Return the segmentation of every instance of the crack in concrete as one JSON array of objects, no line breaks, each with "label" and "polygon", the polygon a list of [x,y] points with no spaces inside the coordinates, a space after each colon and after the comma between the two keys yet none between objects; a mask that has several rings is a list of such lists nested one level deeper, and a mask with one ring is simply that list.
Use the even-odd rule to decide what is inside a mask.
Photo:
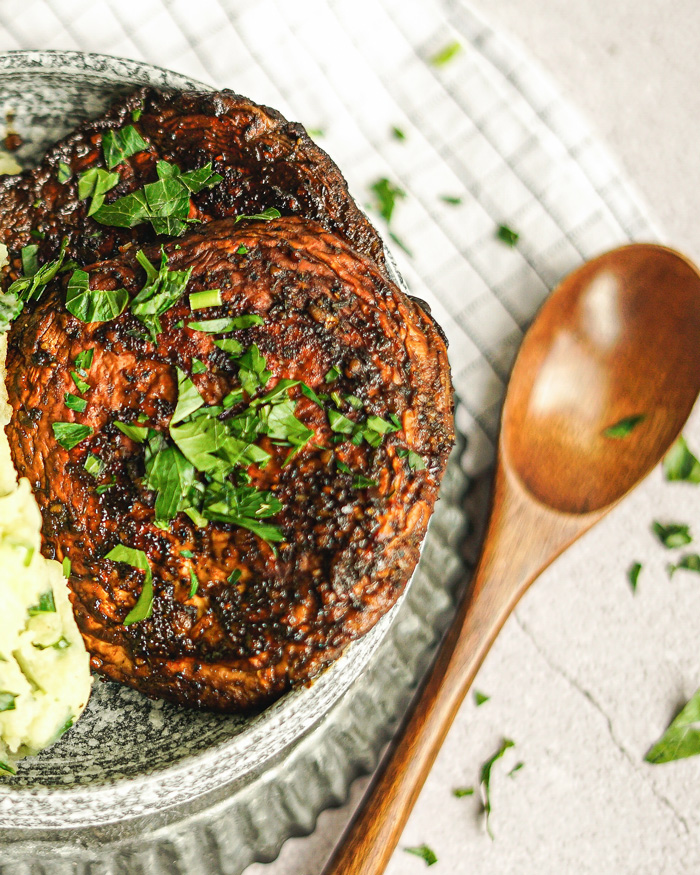
[{"label": "crack in concrete", "polygon": [[664,806],[668,808],[674,816],[682,825],[686,833],[690,836],[692,834],[687,821],[668,798],[656,788],[650,779],[639,769],[639,765],[617,737],[614,730],[612,720],[595,697],[574,678],[569,675],[561,666],[554,662],[538,642],[533,633],[515,611],[513,615],[518,626],[530,641],[537,652],[554,672],[560,676],[575,690],[588,701],[591,706],[603,717],[607,725],[609,735],[615,746],[632,767],[633,771],[641,777],[647,785],[656,799]]}]

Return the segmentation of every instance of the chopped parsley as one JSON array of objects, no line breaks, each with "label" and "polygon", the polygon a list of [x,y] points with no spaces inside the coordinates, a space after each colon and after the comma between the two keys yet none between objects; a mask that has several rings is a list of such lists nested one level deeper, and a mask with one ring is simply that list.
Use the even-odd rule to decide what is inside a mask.
[{"label": "chopped parsley", "polygon": [[237,215],[234,224],[244,220],[251,221],[270,221],[281,217],[281,214],[279,210],[271,207],[264,210],[261,213],[252,215]]},{"label": "chopped parsley", "polygon": [[507,245],[513,247],[517,244],[520,236],[518,232],[515,231],[507,225],[503,224],[497,228],[496,235],[498,239]]},{"label": "chopped parsley", "polygon": [[700,754],[700,690],[697,690],[680,712],[670,724],[662,736],[646,754],[645,759],[648,763],[660,764]]},{"label": "chopped parsley", "polygon": [[62,568],[63,576],[67,579],[69,579],[71,574],[71,561],[69,557],[64,557],[62,564]]},{"label": "chopped parsley", "polygon": [[61,651],[70,647],[70,643],[65,637],[61,636],[58,640],[53,643],[48,645],[44,645],[32,642],[32,646],[38,650],[42,651],[50,648]]},{"label": "chopped parsley", "polygon": [[663,462],[663,468],[666,479],[670,481],[681,481],[693,483],[700,483],[700,462],[689,449],[685,440],[681,435],[665,456]]},{"label": "chopped parsley", "polygon": [[38,244],[30,244],[23,247],[20,254],[21,256],[22,266],[23,272],[26,277],[31,277],[35,275],[39,269],[37,257],[38,251]]},{"label": "chopped parsley", "polygon": [[341,373],[339,369],[335,366],[332,366],[325,375],[325,382],[329,383],[333,382],[340,377]]},{"label": "chopped parsley", "polygon": [[56,613],[56,608],[52,590],[49,590],[40,596],[39,601],[36,605],[29,608],[28,611],[29,616],[31,617],[47,613]]},{"label": "chopped parsley", "polygon": [[513,741],[509,739],[504,739],[497,751],[482,765],[480,776],[480,784],[482,788],[483,798],[483,808],[486,819],[486,826],[489,836],[493,839],[494,837],[490,827],[491,802],[490,795],[491,772],[494,765],[506,752],[510,748],[515,746]]},{"label": "chopped parsley", "polygon": [[102,138],[102,145],[105,162],[110,170],[122,163],[129,157],[140,152],[148,149],[149,145],[131,124],[120,130],[107,131]]},{"label": "chopped parsley", "polygon": [[69,181],[72,176],[72,171],[69,165],[64,162],[59,162],[58,166],[57,177],[58,181],[62,184],[64,184]]},{"label": "chopped parsley", "polygon": [[114,188],[118,183],[120,178],[118,172],[110,172],[100,168],[93,167],[81,173],[78,182],[78,195],[81,200],[92,198],[87,215],[91,217],[104,203],[105,194]]},{"label": "chopped parsley", "polygon": [[489,701],[491,697],[480,692],[475,690],[474,695],[475,703],[477,707]]},{"label": "chopped parsley", "polygon": [[122,544],[118,544],[107,553],[105,558],[115,562],[121,562],[141,571],[145,572],[144,585],[136,603],[123,621],[123,625],[129,625],[150,617],[152,613],[153,603],[152,571],[146,554],[141,550],[126,546]]},{"label": "chopped parsley", "polygon": [[622,419],[605,429],[603,433],[605,437],[620,439],[629,436],[634,429],[646,418],[646,414],[637,414]]},{"label": "chopped parsley", "polygon": [[18,695],[7,691],[0,691],[0,712],[11,711],[16,709],[15,701]]},{"label": "chopped parsley", "polygon": [[170,424],[174,425],[180,422],[202,407],[205,403],[196,387],[186,373],[177,368],[178,380],[178,398],[176,406],[172,416]]},{"label": "chopped parsley", "polygon": [[199,581],[194,569],[190,569],[190,584],[189,598],[192,598],[196,593],[198,589],[199,585]]},{"label": "chopped parsley", "polygon": [[76,368],[85,376],[87,372],[92,365],[94,354],[94,349],[90,348],[84,350],[76,357],[75,362]]},{"label": "chopped parsley", "polygon": [[692,542],[692,538],[687,524],[674,523],[664,524],[657,522],[653,522],[653,531],[665,547],[671,549],[684,546]]},{"label": "chopped parsley", "polygon": [[64,449],[69,450],[76,446],[89,436],[93,434],[93,428],[89,426],[76,423],[62,422],[54,422],[52,425],[53,432],[58,442]]},{"label": "chopped parsley", "polygon": [[412,450],[403,448],[399,448],[397,451],[397,455],[401,458],[406,458],[410,469],[413,470],[425,470],[426,466],[424,460],[419,454]]},{"label": "chopped parsley", "polygon": [[429,61],[433,66],[440,67],[445,65],[455,58],[462,50],[461,44],[458,41],[454,41],[449,43],[430,57]]},{"label": "chopped parsley", "polygon": [[236,251],[236,254],[240,255],[244,255],[248,253],[249,251],[248,247],[247,247],[243,244],[241,244]]},{"label": "chopped parsley", "polygon": [[167,266],[167,256],[161,247],[161,262],[157,270],[141,250],[135,256],[146,273],[146,283],[131,301],[130,310],[142,323],[148,331],[154,343],[162,330],[160,316],[169,310],[183,295],[192,272],[192,266],[184,271],[169,270]]},{"label": "chopped parsley", "polygon": [[87,391],[91,388],[89,383],[83,379],[81,375],[76,371],[70,371],[71,377],[76,387],[81,394],[85,393]]},{"label": "chopped parsley", "polygon": [[125,436],[138,443],[142,443],[147,439],[149,428],[115,420],[114,424]]},{"label": "chopped parsley", "polygon": [[353,488],[359,489],[364,488],[375,487],[379,485],[378,481],[367,478],[364,476],[359,474],[355,474],[353,478],[352,484]]},{"label": "chopped parsley", "polygon": [[633,593],[636,593],[637,586],[639,575],[642,569],[641,563],[635,561],[628,571],[628,579]]},{"label": "chopped parsley", "polygon": [[231,573],[228,578],[228,583],[232,585],[236,584],[241,577],[242,573],[240,569],[234,569]]},{"label": "chopped parsley", "polygon": [[454,796],[457,798],[462,798],[474,795],[475,791],[473,787],[466,787],[464,788],[456,788],[452,791]]},{"label": "chopped parsley", "polygon": [[53,280],[63,265],[68,239],[64,238],[57,258],[41,266],[34,270],[34,259],[27,256],[28,265],[34,272],[30,275],[24,275],[13,282],[6,292],[0,294],[0,332],[7,332],[12,322],[21,312],[26,302],[38,300],[49,282]]},{"label": "chopped parsley", "polygon": [[406,193],[402,189],[390,182],[388,178],[382,177],[373,183],[370,188],[375,197],[375,202],[373,206],[386,222],[390,225],[397,202],[406,197]]},{"label": "chopped parsley", "polygon": [[445,203],[449,205],[455,206],[463,204],[463,199],[458,196],[445,195],[441,195],[441,200]]},{"label": "chopped parsley", "polygon": [[424,860],[427,866],[431,866],[438,862],[438,859],[436,855],[426,844],[416,847],[410,847],[404,848],[405,852],[419,857]]},{"label": "chopped parsley", "polygon": [[84,464],[85,471],[96,478],[100,477],[106,465],[103,460],[93,453],[90,453],[87,458]]},{"label": "chopped parsley", "polygon": [[391,131],[392,135],[396,140],[401,141],[405,141],[407,138],[405,133],[402,129],[397,126],[392,126]]},{"label": "chopped parsley", "polygon": [[84,412],[87,406],[87,400],[71,393],[65,393],[64,398],[65,404],[70,409],[80,413]]},{"label": "chopped parsley", "polygon": [[89,282],[89,273],[76,268],[68,282],[65,306],[70,313],[81,321],[87,323],[109,321],[119,316],[126,308],[129,301],[128,292],[123,288],[114,290],[102,289],[90,289]]},{"label": "chopped parsley", "polygon": [[686,554],[681,558],[677,564],[669,564],[667,567],[670,578],[678,570],[687,570],[700,573],[700,555],[696,554]]},{"label": "chopped parsley", "polygon": [[512,777],[526,765],[522,761],[517,763],[507,774],[507,777]]},{"label": "chopped parsley", "polygon": [[182,173],[177,165],[161,160],[156,165],[158,180],[146,185],[141,189],[120,198],[110,204],[101,206],[94,214],[94,219],[103,225],[130,228],[149,221],[156,233],[178,236],[184,233],[189,218],[190,206],[190,195],[219,184],[223,178],[212,170],[212,162],[199,169]]}]

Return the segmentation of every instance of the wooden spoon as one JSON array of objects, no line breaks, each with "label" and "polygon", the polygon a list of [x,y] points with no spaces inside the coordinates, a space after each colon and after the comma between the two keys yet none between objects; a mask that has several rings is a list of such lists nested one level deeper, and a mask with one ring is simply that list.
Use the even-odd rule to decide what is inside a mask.
[{"label": "wooden spoon", "polygon": [[525,590],[560,553],[602,517],[658,463],[677,437],[700,391],[700,273],[684,256],[656,244],[635,244],[615,250],[587,263],[566,278],[549,297],[526,335],[512,372],[503,410],[491,518],[471,587],[438,651],[436,660],[350,825],[322,875],[378,875],[384,871],[418,795],[453,720],[491,644]]}]

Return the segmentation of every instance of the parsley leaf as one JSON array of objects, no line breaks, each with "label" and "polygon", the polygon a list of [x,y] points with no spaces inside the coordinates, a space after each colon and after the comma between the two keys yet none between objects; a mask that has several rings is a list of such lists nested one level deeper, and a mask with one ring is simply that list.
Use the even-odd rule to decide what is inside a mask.
[{"label": "parsley leaf", "polygon": [[429,59],[431,64],[434,66],[440,67],[447,64],[461,52],[462,48],[461,43],[454,41],[444,46]]},{"label": "parsley leaf", "polygon": [[9,321],[21,312],[23,303],[39,299],[47,284],[53,280],[63,265],[68,239],[64,238],[57,258],[41,266],[30,276],[24,276],[19,278],[12,283],[6,293],[0,295],[0,305],[3,317],[6,313],[15,312]]},{"label": "parsley leaf", "polygon": [[473,787],[467,787],[465,788],[455,788],[453,791],[453,795],[457,798],[462,798],[474,795],[475,791]]},{"label": "parsley leaf", "polygon": [[646,417],[644,413],[623,418],[603,431],[604,436],[619,439],[627,437]]},{"label": "parsley leaf", "polygon": [[449,205],[455,206],[463,204],[463,199],[458,196],[445,195],[441,195],[441,200],[445,203]]},{"label": "parsley leaf", "polygon": [[133,125],[129,125],[120,130],[112,130],[104,133],[102,139],[103,152],[106,164],[110,170],[133,155],[149,148],[149,143],[143,139]]},{"label": "parsley leaf", "polygon": [[67,407],[72,410],[80,413],[84,412],[87,406],[87,400],[71,393],[65,393],[64,397],[64,401]]},{"label": "parsley leaf", "polygon": [[382,177],[369,186],[375,197],[375,208],[388,224],[390,223],[398,200],[406,198],[406,193],[402,189],[391,183],[386,177]]},{"label": "parsley leaf", "polygon": [[75,359],[75,365],[84,375],[92,365],[94,354],[94,349],[90,348],[82,351]]},{"label": "parsley leaf", "polygon": [[28,611],[29,616],[31,617],[46,613],[56,613],[56,608],[52,590],[48,590],[48,591],[40,595],[38,604],[29,608]]},{"label": "parsley leaf", "polygon": [[375,487],[379,485],[377,481],[367,478],[360,474],[357,474],[353,476],[352,487],[357,489],[364,488]]},{"label": "parsley leaf", "polygon": [[59,162],[58,167],[57,178],[60,183],[64,184],[69,181],[72,175],[72,171],[69,165],[64,162]]},{"label": "parsley leaf", "polygon": [[161,247],[161,262],[158,270],[150,263],[142,251],[137,252],[137,259],[146,272],[147,276],[146,283],[131,301],[130,310],[139,319],[149,332],[154,343],[162,329],[159,317],[172,307],[183,295],[192,272],[192,266],[184,271],[169,270],[167,266],[167,256]]},{"label": "parsley leaf", "polygon": [[199,585],[199,581],[194,569],[190,569],[190,580],[191,582],[189,596],[187,597],[191,598],[195,595],[198,589]]},{"label": "parsley leaf", "polygon": [[671,549],[687,545],[692,542],[692,538],[689,532],[689,526],[685,524],[674,523],[662,524],[658,522],[653,522],[653,529],[654,532],[665,547]]},{"label": "parsley leaf", "polygon": [[158,440],[149,443],[146,455],[146,475],[144,481],[144,486],[157,492],[155,507],[156,523],[162,527],[166,527],[179,511],[183,511],[192,505],[193,499],[192,491],[196,480],[196,471],[194,467],[176,447],[163,445],[159,435]]},{"label": "parsley leaf", "polygon": [[639,575],[642,569],[641,563],[635,562],[630,568],[628,572],[628,579],[633,592],[636,593],[637,586]]},{"label": "parsley leaf", "polygon": [[24,276],[31,277],[35,275],[39,269],[37,260],[38,244],[30,244],[23,247],[20,254],[21,255],[22,267]]},{"label": "parsley leaf", "polygon": [[667,566],[670,578],[672,577],[676,570],[687,570],[700,573],[700,555],[696,554],[685,554],[676,565],[670,564]]},{"label": "parsley leaf", "polygon": [[148,428],[131,423],[127,423],[115,420],[114,425],[126,436],[138,443],[143,443],[146,439],[148,435]]},{"label": "parsley leaf", "polygon": [[76,387],[81,394],[86,392],[91,388],[89,383],[83,379],[77,371],[71,371],[71,377]]},{"label": "parsley leaf", "polygon": [[486,817],[486,825],[489,836],[493,839],[494,837],[490,827],[489,819],[491,812],[490,787],[491,777],[491,772],[494,765],[505,753],[509,748],[514,747],[514,742],[509,739],[504,739],[499,748],[482,766],[480,776],[480,782],[483,792],[483,807]]},{"label": "parsley leaf", "polygon": [[496,234],[497,238],[507,245],[513,247],[517,244],[520,236],[519,233],[510,228],[509,226],[502,224],[497,229]]},{"label": "parsley leaf", "polygon": [[92,427],[76,423],[62,422],[54,422],[52,425],[53,432],[58,442],[64,449],[69,450],[73,448],[93,433]]},{"label": "parsley leaf", "polygon": [[0,712],[11,711],[16,709],[15,701],[18,695],[7,691],[0,691]]},{"label": "parsley leaf", "polygon": [[138,622],[151,616],[153,605],[152,571],[147,556],[142,550],[129,547],[119,543],[106,554],[105,558],[115,562],[127,564],[134,568],[145,572],[144,585],[136,603],[126,616],[123,622],[124,626]]},{"label": "parsley leaf", "polygon": [[700,690],[697,690],[691,698],[670,724],[665,732],[646,754],[645,759],[648,763],[660,764],[700,754]]},{"label": "parsley leaf", "polygon": [[476,706],[479,706],[489,701],[490,697],[480,692],[475,690],[474,693],[474,697]]},{"label": "parsley leaf", "polygon": [[76,269],[69,280],[66,293],[66,309],[74,316],[83,322],[90,323],[105,322],[116,318],[125,310],[129,301],[128,292],[123,288],[114,290],[100,289],[91,290],[89,286],[89,274],[82,270]]},{"label": "parsley leaf", "polygon": [[101,475],[105,467],[105,463],[100,458],[91,452],[84,463],[85,470],[94,477],[97,478]]},{"label": "parsley leaf", "polygon": [[103,205],[105,194],[115,187],[118,183],[120,178],[118,172],[110,172],[100,168],[93,167],[81,173],[78,182],[78,195],[81,201],[92,196],[92,200],[87,215],[91,216]]},{"label": "parsley leaf", "polygon": [[427,866],[431,866],[438,862],[438,858],[432,850],[425,844],[417,847],[410,847],[404,848],[405,852],[419,857],[424,860]]},{"label": "parsley leaf", "polygon": [[681,481],[695,483],[700,483],[700,462],[689,449],[683,436],[679,436],[676,442],[667,453],[663,461],[663,468],[666,479],[670,481]]},{"label": "parsley leaf", "polygon": [[410,469],[413,470],[425,470],[426,466],[422,457],[414,451],[400,447],[397,451],[397,455],[401,458],[406,458]]},{"label": "parsley leaf", "polygon": [[402,141],[406,141],[406,134],[402,129],[397,126],[393,126],[391,129],[391,133],[396,140]]},{"label": "parsley leaf", "polygon": [[234,224],[244,220],[253,221],[251,220],[262,221],[270,221],[281,217],[281,214],[279,210],[275,208],[267,208],[258,214],[250,215],[237,215]]},{"label": "parsley leaf", "polygon": [[252,344],[238,360],[239,369],[239,376],[243,388],[249,395],[253,396],[260,387],[264,389],[271,376],[271,372],[266,369],[266,361],[256,344]]},{"label": "parsley leaf", "polygon": [[178,378],[178,400],[170,422],[171,426],[180,422],[202,407],[205,403],[196,387],[187,374],[178,368],[177,370]]}]

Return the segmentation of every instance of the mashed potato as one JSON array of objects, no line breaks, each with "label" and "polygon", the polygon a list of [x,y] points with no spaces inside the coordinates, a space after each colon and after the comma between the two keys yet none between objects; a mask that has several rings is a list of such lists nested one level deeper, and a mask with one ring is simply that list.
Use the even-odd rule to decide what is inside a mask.
[{"label": "mashed potato", "polygon": [[[17,758],[34,753],[58,739],[78,718],[87,703],[91,685],[89,658],[73,616],[61,564],[44,558],[40,552],[40,512],[25,478],[18,485],[4,428],[9,421],[10,412],[4,378],[7,335],[0,335],[0,606],[0,776],[13,773]],[[5,262],[6,250],[0,245],[0,266]]]}]

